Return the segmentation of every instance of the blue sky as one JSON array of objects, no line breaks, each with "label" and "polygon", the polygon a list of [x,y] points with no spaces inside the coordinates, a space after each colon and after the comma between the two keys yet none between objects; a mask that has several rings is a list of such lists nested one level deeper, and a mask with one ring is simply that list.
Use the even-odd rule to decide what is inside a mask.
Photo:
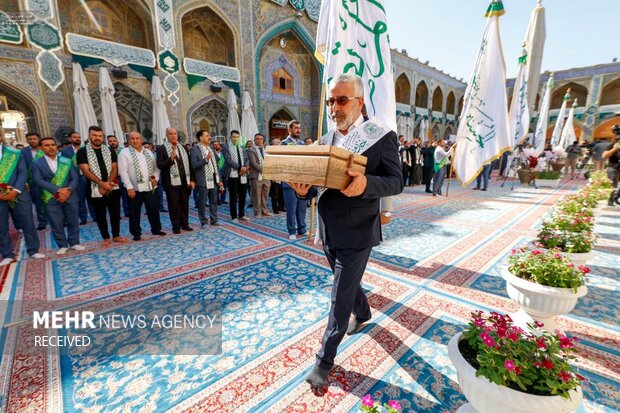
[{"label": "blue sky", "polygon": [[[384,0],[389,26],[392,48],[406,49],[409,55],[423,61],[429,60],[430,65],[458,78],[468,79],[471,74],[476,53],[480,44],[485,24],[484,13],[490,0]],[[541,71],[550,70],[554,71],[611,62],[614,57],[620,58],[620,0],[543,0],[542,4],[545,9],[547,34]],[[536,4],[536,0],[503,0],[506,14],[500,18],[500,27],[508,77],[515,77],[517,69],[517,62],[532,10]]]}]

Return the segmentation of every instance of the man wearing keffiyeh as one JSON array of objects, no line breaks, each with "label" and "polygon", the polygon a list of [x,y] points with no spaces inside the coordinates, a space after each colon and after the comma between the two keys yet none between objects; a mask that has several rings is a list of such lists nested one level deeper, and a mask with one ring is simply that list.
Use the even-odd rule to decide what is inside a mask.
[{"label": "man wearing keffiyeh", "polygon": [[245,215],[245,201],[247,192],[247,188],[249,168],[249,160],[244,147],[240,142],[240,136],[239,131],[233,130],[231,133],[229,142],[222,147],[222,152],[224,156],[226,167],[228,171],[228,183],[231,217],[234,224],[240,221],[250,221]]},{"label": "man wearing keffiyeh", "polygon": [[195,186],[195,179],[194,172],[190,165],[189,154],[183,145],[178,145],[178,131],[174,128],[170,127],[166,129],[166,135],[167,141],[162,145],[157,147],[157,167],[160,169],[162,178],[161,182],[166,192],[166,196],[170,213],[170,218],[174,234],[179,234],[181,230],[193,231],[188,222],[189,208],[189,198],[191,191]]},{"label": "man wearing keffiyeh", "polygon": [[155,191],[157,186],[160,172],[155,163],[154,155],[143,147],[141,134],[137,132],[130,132],[129,137],[129,147],[124,149],[118,156],[119,172],[122,181],[127,192],[129,207],[129,220],[130,232],[133,236],[134,241],[140,241],[142,230],[140,225],[142,204],[145,205],[152,235],[165,235],[162,229],[159,211],[159,198]]},{"label": "man wearing keffiyeh", "polygon": [[218,191],[223,190],[223,184],[220,178],[218,165],[215,154],[210,146],[211,140],[210,134],[205,130],[198,130],[195,135],[199,143],[192,148],[190,152],[190,157],[191,165],[195,172],[198,209],[201,226],[205,226],[209,222],[205,214],[205,208],[206,200],[209,199],[210,221],[210,225],[218,227],[217,210]]},{"label": "man wearing keffiyeh", "polygon": [[97,224],[101,235],[106,243],[110,238],[110,234],[108,230],[106,214],[109,213],[112,233],[112,240],[116,242],[127,242],[124,238],[120,237],[120,192],[118,188],[118,177],[117,154],[104,144],[103,130],[97,126],[90,126],[89,131],[89,143],[77,151],[76,159],[80,169],[89,182],[86,197],[90,199],[95,210]]}]

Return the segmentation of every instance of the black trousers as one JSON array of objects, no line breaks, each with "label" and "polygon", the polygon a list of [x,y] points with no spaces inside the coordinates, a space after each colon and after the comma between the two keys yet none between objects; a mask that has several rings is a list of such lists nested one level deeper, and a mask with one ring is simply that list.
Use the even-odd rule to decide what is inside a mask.
[{"label": "black trousers", "polygon": [[427,191],[431,190],[431,182],[434,175],[433,167],[429,166],[424,166],[423,169],[423,183],[425,184],[426,188]]},{"label": "black trousers", "polygon": [[[245,216],[245,204],[247,192],[247,184],[241,184],[240,178],[236,178],[228,177],[229,201],[229,205],[232,219],[241,218]],[[238,205],[238,211],[236,210]]]},{"label": "black trousers", "polygon": [[101,235],[104,240],[111,238],[108,230],[107,219],[107,215],[109,212],[112,233],[112,237],[115,238],[120,236],[120,190],[117,189],[112,191],[105,196],[98,198],[87,197],[94,207],[97,224]]},{"label": "black trousers", "polygon": [[354,249],[334,249],[324,246],[324,251],[334,274],[334,283],[331,295],[331,304],[328,322],[322,341],[322,346],[317,356],[317,367],[328,370],[333,367],[337,349],[346,332],[351,314],[353,313],[358,321],[364,322],[371,318],[371,313],[367,298],[361,287],[361,282],[372,248]]},{"label": "black trousers", "polygon": [[168,205],[170,221],[171,221],[173,231],[189,227],[188,219],[189,209],[189,197],[191,192],[191,188],[184,185],[165,188]]},{"label": "black trousers", "polygon": [[408,182],[410,182],[410,171],[411,167],[410,166],[406,164],[402,164],[403,186],[407,186]]},{"label": "black trousers", "polygon": [[277,183],[274,181],[272,181],[270,189],[270,195],[273,213],[277,213],[284,210],[284,204],[283,193],[281,183]]},{"label": "black trousers", "polygon": [[160,218],[159,207],[159,198],[156,192],[146,191],[148,192],[137,192],[134,198],[128,198],[129,208],[129,221],[130,233],[134,236],[139,236],[142,234],[141,221],[141,212],[142,206],[144,203],[146,209],[151,231],[153,234],[161,231],[162,227]]}]

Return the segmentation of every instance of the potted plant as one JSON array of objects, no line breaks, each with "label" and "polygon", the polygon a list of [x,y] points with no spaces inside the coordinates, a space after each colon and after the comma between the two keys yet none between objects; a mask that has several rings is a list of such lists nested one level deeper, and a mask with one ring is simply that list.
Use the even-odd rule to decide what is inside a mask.
[{"label": "potted plant", "polygon": [[536,149],[530,148],[526,148],[521,152],[520,159],[521,167],[517,171],[519,178],[520,182],[524,184],[529,184],[536,179],[539,169],[540,171],[539,160]]},{"label": "potted plant", "polygon": [[566,163],[567,154],[565,150],[560,146],[556,146],[550,151],[545,151],[545,157],[549,160],[549,164],[553,171],[560,172]]},{"label": "potted plant", "polygon": [[591,217],[594,215],[592,211],[591,205],[591,201],[587,198],[583,198],[582,195],[575,194],[566,197],[562,199],[554,205],[555,214],[566,215],[572,216],[578,214]]},{"label": "potted plant", "polygon": [[546,187],[550,187],[557,188],[559,185],[561,174],[561,172],[552,170],[553,171],[541,171],[538,175],[537,181],[536,182],[538,186]]},{"label": "potted plant", "polygon": [[585,264],[594,257],[592,251],[596,237],[593,232],[594,226],[594,222],[591,210],[587,209],[577,212],[583,205],[582,201],[576,200],[560,203],[551,217],[544,221],[538,235],[538,239],[544,248],[558,248],[565,253],[568,254],[575,264]]},{"label": "potted plant", "polygon": [[540,246],[549,249],[557,249],[563,252],[574,264],[581,265],[587,264],[593,257],[592,251],[596,238],[594,234],[586,231],[578,232],[559,231],[549,226],[544,225],[538,235]]},{"label": "potted plant", "polygon": [[529,412],[543,413],[572,412],[579,407],[582,398],[581,381],[585,379],[573,371],[569,362],[576,354],[575,344],[576,338],[571,338],[559,333],[553,334],[538,329],[539,324],[530,324],[528,332],[514,325],[510,316],[495,313],[485,314],[479,311],[472,314],[472,319],[465,331],[454,336],[448,344],[448,354],[456,370],[460,388],[469,401],[467,405],[461,407],[458,412],[475,411],[482,413],[513,412]]},{"label": "potted plant", "polygon": [[577,266],[556,249],[543,250],[536,246],[534,248],[522,247],[513,250],[508,262],[508,266],[502,270],[502,276],[507,284],[506,288],[509,296],[513,301],[520,305],[520,310],[512,317],[523,326],[534,320],[539,322],[547,331],[556,331],[555,316],[569,313],[575,306],[579,298],[587,295],[586,277],[590,270],[584,266]]},{"label": "potted plant", "polygon": [[588,190],[596,197],[598,201],[597,206],[599,210],[607,206],[609,197],[610,197],[610,192],[614,190],[612,181],[608,177],[607,173],[604,171],[595,171],[590,174],[587,187],[582,188],[582,190]]},{"label": "potted plant", "polygon": [[395,400],[391,400],[387,403],[382,406],[379,402],[375,401],[370,394],[366,394],[361,401],[360,411],[366,413],[399,413],[401,410],[401,406],[399,402]]}]

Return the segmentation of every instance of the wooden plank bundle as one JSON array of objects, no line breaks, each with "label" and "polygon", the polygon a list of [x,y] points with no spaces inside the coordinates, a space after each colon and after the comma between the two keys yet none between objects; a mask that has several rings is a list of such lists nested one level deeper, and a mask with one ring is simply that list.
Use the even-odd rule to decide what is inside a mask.
[{"label": "wooden plank bundle", "polygon": [[332,146],[324,145],[291,145],[287,146],[268,146],[263,168],[263,179],[277,181],[309,184],[339,190],[346,188],[351,180],[346,171],[350,169],[364,173],[367,161],[365,156],[355,154],[346,150]]}]

